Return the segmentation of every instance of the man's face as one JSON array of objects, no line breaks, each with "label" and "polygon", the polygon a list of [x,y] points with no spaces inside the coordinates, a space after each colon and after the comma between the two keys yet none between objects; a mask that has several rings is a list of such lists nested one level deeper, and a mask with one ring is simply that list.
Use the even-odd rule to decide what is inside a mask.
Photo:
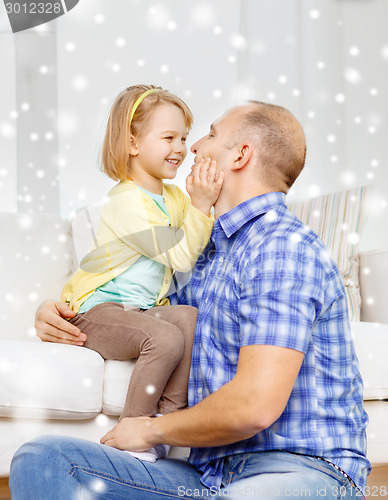
[{"label": "man's face", "polygon": [[240,107],[230,111],[214,122],[210,127],[210,132],[191,146],[191,152],[195,154],[195,164],[202,159],[210,158],[217,162],[217,171],[225,170],[232,160],[236,151],[235,134],[242,111]]}]

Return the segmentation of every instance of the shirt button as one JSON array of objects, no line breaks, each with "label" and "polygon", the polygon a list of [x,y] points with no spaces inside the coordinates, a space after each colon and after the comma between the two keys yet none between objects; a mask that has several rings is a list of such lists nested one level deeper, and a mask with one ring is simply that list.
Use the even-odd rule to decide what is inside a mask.
[{"label": "shirt button", "polygon": [[224,259],[222,256],[220,257],[219,258],[219,262],[222,263]]},{"label": "shirt button", "polygon": [[202,394],[202,388],[198,388],[198,392],[197,390],[198,394]]},{"label": "shirt button", "polygon": [[168,283],[168,279],[165,279],[164,282],[166,285]]}]

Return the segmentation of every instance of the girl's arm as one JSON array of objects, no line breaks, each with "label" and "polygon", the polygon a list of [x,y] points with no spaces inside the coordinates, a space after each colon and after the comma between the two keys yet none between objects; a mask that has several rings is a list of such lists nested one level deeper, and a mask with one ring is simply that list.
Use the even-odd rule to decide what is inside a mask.
[{"label": "girl's arm", "polygon": [[82,270],[87,272],[101,273],[128,265],[141,254],[177,271],[190,272],[209,240],[214,220],[208,216],[211,206],[218,197],[223,179],[222,174],[215,182],[215,165],[208,160],[193,167],[189,182],[191,192],[198,208],[188,202],[188,198],[177,187],[173,196],[173,206],[176,213],[169,213],[173,225],[168,226],[159,208],[151,201],[145,200],[142,194],[135,190],[128,192],[128,185],[119,186],[103,210],[99,232],[101,237],[100,245],[86,256],[81,263]]}]

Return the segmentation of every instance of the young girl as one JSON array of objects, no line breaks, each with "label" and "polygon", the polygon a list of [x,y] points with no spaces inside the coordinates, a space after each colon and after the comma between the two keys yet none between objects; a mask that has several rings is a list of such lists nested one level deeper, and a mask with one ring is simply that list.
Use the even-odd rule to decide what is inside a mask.
[{"label": "young girl", "polygon": [[[117,97],[110,112],[102,152],[102,169],[109,177],[120,182],[109,192],[102,210],[94,247],[82,261],[79,268],[63,288],[62,299],[78,314],[70,321],[88,336],[84,346],[98,352],[106,359],[126,360],[137,358],[130,381],[124,409],[120,417],[152,416],[156,410],[160,415],[183,409],[187,403],[187,388],[197,310],[189,306],[171,306],[166,296],[170,286],[174,270],[189,272],[209,240],[213,224],[210,209],[218,197],[222,182],[222,175],[215,182],[215,167],[209,160],[194,168],[186,184],[192,201],[176,186],[163,183],[163,179],[173,179],[186,155],[186,138],[192,124],[192,113],[183,101],[160,87],[137,85],[126,89]],[[167,454],[167,448],[163,446],[141,453],[132,454],[149,462]]]}]

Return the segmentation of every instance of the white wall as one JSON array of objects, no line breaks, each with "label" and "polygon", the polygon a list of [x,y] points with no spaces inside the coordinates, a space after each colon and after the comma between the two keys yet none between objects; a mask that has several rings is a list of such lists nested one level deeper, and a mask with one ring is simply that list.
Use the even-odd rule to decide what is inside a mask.
[{"label": "white wall", "polygon": [[0,210],[7,211],[16,211],[17,203],[16,199],[17,194],[16,157],[16,90],[15,67],[15,52],[14,41],[10,32],[10,27],[5,15],[5,8],[3,2],[0,5],[0,50],[1,72],[0,115]]}]

